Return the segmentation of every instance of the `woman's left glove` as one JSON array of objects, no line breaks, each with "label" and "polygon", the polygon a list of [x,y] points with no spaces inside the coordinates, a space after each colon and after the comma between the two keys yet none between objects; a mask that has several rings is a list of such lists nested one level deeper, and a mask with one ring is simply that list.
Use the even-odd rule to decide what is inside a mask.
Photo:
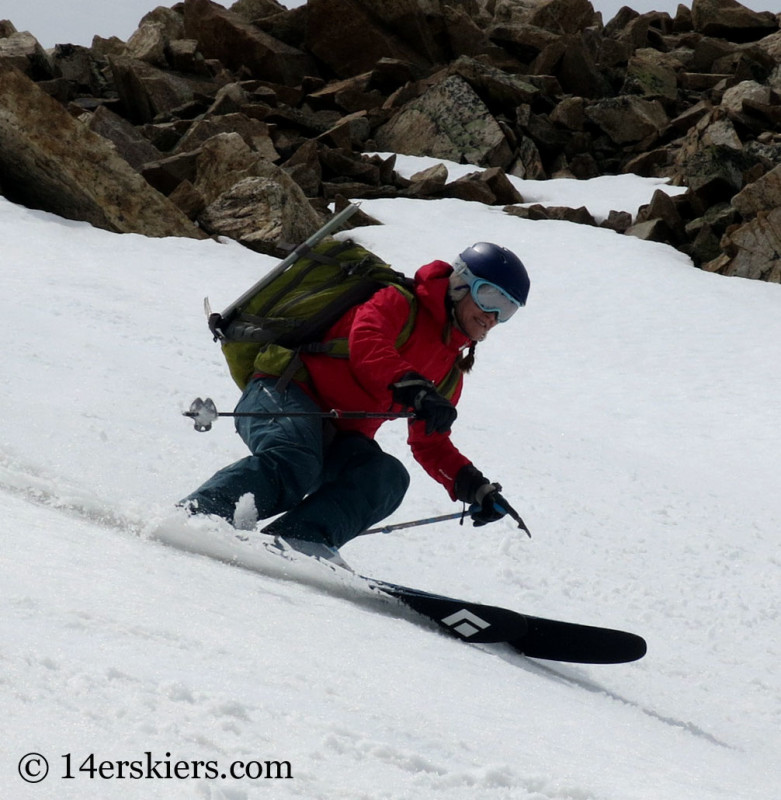
[{"label": "woman's left glove", "polygon": [[473,464],[467,464],[458,471],[453,489],[457,498],[470,506],[469,513],[473,521],[473,525],[477,527],[499,520],[507,514],[510,506],[500,493],[502,488],[500,484],[490,482]]}]

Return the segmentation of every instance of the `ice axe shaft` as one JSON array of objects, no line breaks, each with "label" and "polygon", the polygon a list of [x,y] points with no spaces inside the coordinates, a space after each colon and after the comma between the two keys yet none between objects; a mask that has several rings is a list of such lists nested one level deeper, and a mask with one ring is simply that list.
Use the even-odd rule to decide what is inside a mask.
[{"label": "ice axe shaft", "polygon": [[216,340],[224,339],[224,331],[238,312],[264,287],[285,271],[288,267],[305,254],[320,241],[328,235],[342,227],[351,216],[358,211],[360,205],[351,203],[330,219],[319,229],[291,252],[280,263],[246,291],[221,313],[212,313],[207,297],[204,301],[209,326]]}]

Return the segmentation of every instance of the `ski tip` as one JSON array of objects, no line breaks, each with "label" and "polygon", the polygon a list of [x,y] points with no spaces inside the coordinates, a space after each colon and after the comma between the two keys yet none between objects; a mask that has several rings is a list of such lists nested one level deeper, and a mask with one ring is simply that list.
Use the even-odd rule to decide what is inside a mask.
[{"label": "ski tip", "polygon": [[527,657],[566,662],[588,664],[616,664],[637,661],[647,654],[647,643],[643,637],[630,632],[537,618],[526,618],[530,621],[527,635],[509,644]]}]

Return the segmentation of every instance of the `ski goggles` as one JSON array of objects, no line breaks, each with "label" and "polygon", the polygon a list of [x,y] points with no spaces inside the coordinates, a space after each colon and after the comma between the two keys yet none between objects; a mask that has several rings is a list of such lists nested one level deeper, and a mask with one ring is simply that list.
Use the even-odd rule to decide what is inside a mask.
[{"label": "ski goggles", "polygon": [[469,285],[472,298],[478,307],[486,313],[497,313],[497,318],[500,323],[508,321],[519,308],[520,304],[510,295],[498,286],[480,278],[474,278]]}]

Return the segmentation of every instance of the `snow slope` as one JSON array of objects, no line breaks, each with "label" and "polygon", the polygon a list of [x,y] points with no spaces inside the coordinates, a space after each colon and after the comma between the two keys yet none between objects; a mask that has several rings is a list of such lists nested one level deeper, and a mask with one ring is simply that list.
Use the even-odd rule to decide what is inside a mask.
[{"label": "snow slope", "polygon": [[[171,505],[218,467],[245,453],[228,420],[199,435],[179,413],[199,394],[230,410],[237,394],[201,316],[203,296],[222,309],[274,262],[234,244],[118,236],[0,201],[3,367],[0,442],[0,796],[19,798],[328,798],[546,800],[770,800],[778,795],[781,728],[778,454],[781,450],[781,287],[702,273],[671,248],[569,223],[523,221],[486,206],[455,201],[366,201],[363,208],[384,223],[351,234],[406,272],[433,258],[450,258],[476,240],[497,241],[520,253],[533,278],[529,306],[478,347],[478,363],[466,386],[454,439],[519,509],[535,537],[521,537],[508,521],[477,530],[453,522],[350,542],[343,553],[361,572],[538,614],[635,630],[648,638],[649,654],[634,665],[584,667],[539,662],[451,640],[367,597],[347,582],[304,566],[289,579],[223,528],[185,523]],[[634,211],[658,183],[625,177],[595,182],[553,181],[523,188],[528,200],[561,204],[577,193],[596,214],[606,206]],[[443,491],[409,459],[403,423],[388,423],[381,432],[381,444],[406,462],[414,481],[396,521],[455,510]],[[28,752],[48,757],[50,774],[40,784],[26,785],[16,770]],[[228,774],[231,762],[252,763],[270,778],[206,778],[198,760]],[[104,777],[77,769],[92,754]],[[420,169],[420,160],[402,159],[401,168]]]}]

